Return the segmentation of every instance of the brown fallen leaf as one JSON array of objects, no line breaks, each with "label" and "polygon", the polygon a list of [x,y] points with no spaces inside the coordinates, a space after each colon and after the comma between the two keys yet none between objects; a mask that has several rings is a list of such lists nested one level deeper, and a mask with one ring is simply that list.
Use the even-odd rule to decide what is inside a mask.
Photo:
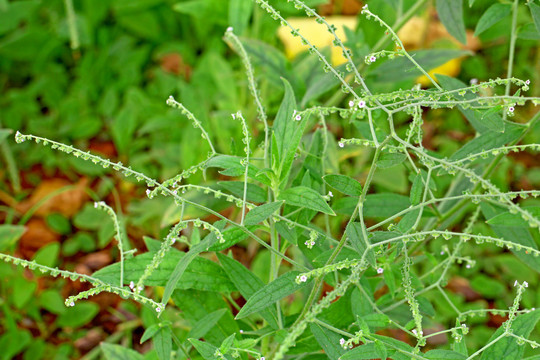
[{"label": "brown fallen leaf", "polygon": [[42,181],[29,198],[16,205],[17,212],[25,213],[42,200],[56,191],[71,186],[71,187],[48,199],[43,204],[42,203],[34,214],[38,216],[45,216],[52,213],[57,212],[67,217],[71,217],[79,211],[88,198],[88,195],[85,190],[88,184],[88,178],[81,178],[75,185],[64,179],[57,178]]},{"label": "brown fallen leaf", "polygon": [[60,235],[51,230],[42,219],[30,219],[26,225],[26,230],[19,241],[19,250],[25,259],[31,259],[40,248],[48,244],[59,241]]},{"label": "brown fallen leaf", "polygon": [[446,288],[447,289],[455,293],[463,295],[468,302],[477,300],[482,298],[480,294],[473,290],[468,280],[464,278],[455,276],[450,279]]}]

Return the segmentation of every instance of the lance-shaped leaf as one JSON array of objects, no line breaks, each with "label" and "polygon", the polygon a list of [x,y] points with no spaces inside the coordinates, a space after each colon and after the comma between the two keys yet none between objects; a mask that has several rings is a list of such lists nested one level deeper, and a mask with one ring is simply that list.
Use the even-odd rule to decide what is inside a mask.
[{"label": "lance-shaped leaf", "polygon": [[[217,253],[218,258],[228,276],[235,285],[240,293],[245,299],[249,299],[255,293],[266,285],[252,272],[247,269],[244,265],[233,259],[220,253]],[[278,329],[277,315],[277,311],[274,307],[273,308],[265,309],[260,312],[261,316],[267,321],[272,328]]]},{"label": "lance-shaped leaf", "polygon": [[285,200],[287,204],[295,206],[302,207],[325,213],[331,215],[335,215],[334,211],[330,207],[319,193],[312,189],[304,186],[297,186],[299,187],[290,188],[282,192],[279,197],[281,200]]},{"label": "lance-shaped leaf", "polygon": [[[506,336],[499,340],[483,352],[480,360],[502,359],[509,360],[519,360],[523,359],[523,355],[525,350],[524,346],[518,344],[518,339],[512,336]],[[535,327],[536,323],[540,320],[540,309],[517,316],[513,322],[511,328],[514,335],[527,338]],[[500,336],[504,331],[503,325],[497,329],[488,342],[489,343]]]},{"label": "lance-shaped leaf", "polygon": [[262,222],[268,218],[277,211],[278,211],[281,206],[283,202],[279,201],[277,202],[273,202],[262,205],[255,208],[249,211],[244,220],[244,225],[254,225],[258,224]]},{"label": "lance-shaped leaf", "polygon": [[348,176],[339,174],[331,174],[323,177],[323,180],[329,185],[335,189],[347,195],[354,196],[360,196],[362,192],[362,187],[360,183],[356,180]]},{"label": "lance-shaped leaf", "polygon": [[451,35],[463,44],[466,44],[467,41],[466,36],[466,32],[463,17],[463,0],[436,0],[436,8],[439,18],[445,27]]},{"label": "lance-shaped leaf", "polygon": [[342,348],[339,342],[341,337],[341,336],[320,325],[315,323],[310,323],[310,329],[318,343],[319,343],[327,356],[332,360],[338,360],[340,356],[344,354],[346,350]]},{"label": "lance-shaped leaf", "polygon": [[300,273],[296,271],[291,271],[279,277],[256,292],[249,298],[247,302],[236,316],[236,319],[241,319],[260,311],[274,304],[281,299],[295,292],[305,286],[308,282],[297,284],[295,280]]}]

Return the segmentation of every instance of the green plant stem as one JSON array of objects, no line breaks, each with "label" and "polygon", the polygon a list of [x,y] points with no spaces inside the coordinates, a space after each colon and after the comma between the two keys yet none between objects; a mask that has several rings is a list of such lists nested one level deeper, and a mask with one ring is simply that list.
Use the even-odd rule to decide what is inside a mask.
[{"label": "green plant stem", "polygon": [[[387,137],[376,150],[372,164],[369,171],[357,205],[350,219],[349,223],[353,221],[359,214],[363,220],[363,216],[361,213],[365,199],[376,168],[376,163],[382,149],[391,138]],[[296,326],[305,316],[315,301],[321,289],[324,277],[325,276],[319,276],[316,280],[314,285],[307,299],[306,304],[292,326]],[[340,241],[327,261],[324,266],[332,264],[336,257],[337,257],[344,246],[347,239],[347,235],[343,234]],[[361,226],[366,242],[368,238],[365,226]]]},{"label": "green plant stem", "polygon": [[64,4],[66,9],[67,20],[70,36],[70,42],[72,50],[76,50],[80,47],[79,37],[76,24],[76,17],[73,4],[73,0],[64,0]]},{"label": "green plant stem", "polygon": [[15,163],[13,155],[10,148],[7,144],[5,140],[0,141],[0,150],[2,153],[5,160],[8,173],[13,189],[16,194],[21,191],[21,186],[19,174],[16,163]]},{"label": "green plant stem", "polygon": [[[515,50],[515,45],[517,37],[517,30],[516,32],[517,24],[518,0],[514,0],[512,7],[512,21],[510,38],[509,55],[507,73],[507,78],[512,78],[514,60]],[[505,90],[505,96],[509,96],[510,92],[511,82],[507,82]],[[507,112],[503,110],[503,120],[506,120],[507,116]]]}]

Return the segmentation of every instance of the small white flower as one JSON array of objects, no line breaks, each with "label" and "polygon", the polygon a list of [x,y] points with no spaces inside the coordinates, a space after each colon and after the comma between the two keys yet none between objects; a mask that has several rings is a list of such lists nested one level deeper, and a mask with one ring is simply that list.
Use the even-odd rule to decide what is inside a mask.
[{"label": "small white flower", "polygon": [[75,303],[73,301],[71,302],[70,302],[69,306],[74,307]]},{"label": "small white flower", "polygon": [[530,83],[530,80],[526,80],[525,83],[527,85],[531,84]]},{"label": "small white flower", "polygon": [[263,356],[258,360],[265,360],[265,357]]},{"label": "small white flower", "polygon": [[384,271],[384,269],[382,268],[378,268],[377,271],[378,274],[382,274]]},{"label": "small white flower", "polygon": [[515,108],[512,106],[511,105],[508,109],[509,112],[514,112]]},{"label": "small white flower", "polygon": [[413,329],[412,332],[415,336],[417,336],[417,332],[416,329]]},{"label": "small white flower", "polygon": [[369,60],[372,64],[374,62],[378,59],[376,57],[372,55]]},{"label": "small white flower", "polygon": [[236,119],[236,114],[235,115],[234,113],[230,115],[232,116],[233,120]]},{"label": "small white flower", "polygon": [[441,250],[440,255],[444,255],[444,253],[446,252],[442,251]]},{"label": "small white flower", "polygon": [[365,4],[362,8],[363,10],[367,10],[368,8],[368,4]]},{"label": "small white flower", "polygon": [[470,263],[469,265],[468,263],[466,266],[467,269],[470,269],[471,267]]},{"label": "small white flower", "polygon": [[156,308],[156,312],[159,312],[157,313],[161,312],[162,309],[161,306],[159,306]]},{"label": "small white flower", "polygon": [[524,281],[523,284],[523,285],[526,289],[528,286],[528,282]]},{"label": "small white flower", "polygon": [[241,329],[238,331],[241,333],[245,332]]},{"label": "small white flower", "polygon": [[171,244],[174,244],[176,242],[176,238],[174,236],[171,240]]},{"label": "small white flower", "polygon": [[295,118],[295,120],[300,121],[301,120],[301,116],[300,115],[296,115]]},{"label": "small white flower", "polygon": [[307,281],[307,277],[306,275],[302,275],[301,277],[300,275],[300,282],[305,282]]},{"label": "small white flower", "polygon": [[345,343],[346,342],[344,338],[341,338],[340,341],[339,340],[341,346],[343,346]]},{"label": "small white flower", "polygon": [[149,189],[146,190],[146,195],[149,196],[150,196],[151,190]]},{"label": "small white flower", "polygon": [[342,148],[344,147],[344,143],[340,142],[339,141],[338,145],[341,149]]},{"label": "small white flower", "polygon": [[132,290],[134,290],[135,286],[135,284],[132,280],[129,285],[129,288]]},{"label": "small white flower", "polygon": [[142,285],[141,284],[138,288],[139,292],[140,291],[144,290],[144,286]]},{"label": "small white flower", "polygon": [[232,32],[233,31],[233,27],[229,26],[226,30],[228,32]]},{"label": "small white flower", "polygon": [[333,197],[333,195],[332,191],[329,191],[328,194],[329,197]]},{"label": "small white flower", "polygon": [[471,80],[470,78],[470,83],[471,85],[475,85],[478,84],[478,79],[476,78],[472,78]]},{"label": "small white flower", "polygon": [[350,101],[348,102],[350,103],[348,103],[350,107],[353,107],[354,105],[354,101],[352,100]]},{"label": "small white flower", "polygon": [[467,328],[467,325],[466,324],[462,324],[461,327],[463,328]]},{"label": "small white flower", "polygon": [[516,280],[515,279],[514,286],[515,288],[518,284],[518,281]]},{"label": "small white flower", "polygon": [[94,202],[94,208],[98,208],[98,202]]},{"label": "small white flower", "polygon": [[366,102],[364,100],[360,100],[358,103],[358,107],[360,108],[364,108],[366,106]]}]

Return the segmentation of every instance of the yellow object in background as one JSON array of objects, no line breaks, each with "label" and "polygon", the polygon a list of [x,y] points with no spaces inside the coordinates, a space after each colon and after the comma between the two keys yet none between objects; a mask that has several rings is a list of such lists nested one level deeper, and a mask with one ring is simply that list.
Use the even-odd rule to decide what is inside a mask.
[{"label": "yellow object in background", "polygon": [[[433,79],[437,81],[435,74],[439,74],[448,76],[452,77],[456,77],[459,73],[461,69],[462,58],[456,58],[451,60],[440,66],[428,71],[428,73]],[[421,84],[423,86],[428,86],[432,84],[430,80],[424,75],[422,75],[416,79],[416,82]]]},{"label": "yellow object in background", "polygon": [[[398,35],[408,51],[428,45],[428,47],[440,39],[448,39],[454,42],[456,47],[462,47],[447,31],[439,21],[427,21],[420,17],[413,17],[399,30]],[[327,46],[331,46],[331,65],[337,66],[346,62],[346,58],[342,54],[342,48],[333,45],[334,38],[325,25],[316,23],[315,18],[291,18],[287,19],[291,26],[299,31],[307,40],[320,49]],[[302,44],[301,39],[292,35],[290,27],[282,26],[278,29],[278,36],[283,43],[287,57],[291,59],[300,53],[309,49],[309,46]],[[345,43],[346,37],[343,28],[347,27],[355,31],[358,20],[357,16],[331,16],[324,19],[329,23],[336,26],[336,35]],[[453,77],[457,76],[461,69],[462,57],[451,60],[444,64],[427,72],[436,80],[435,74],[441,74]],[[428,86],[432,84],[426,76],[419,76],[416,81],[424,86]],[[476,40],[468,33],[468,42],[472,48],[477,47]]]},{"label": "yellow object in background", "polygon": [[[308,41],[319,49],[327,46],[331,46],[331,61],[332,65],[337,66],[346,62],[346,58],[342,54],[342,48],[333,45],[334,36],[329,32],[327,27],[323,24],[318,24],[314,18],[307,18],[291,18],[287,19],[291,26],[299,31]],[[292,59],[300,53],[309,49],[309,46],[302,44],[301,39],[292,35],[289,27],[281,26],[278,30],[278,36],[284,45],[286,54],[288,58]],[[343,28],[347,27],[354,31],[357,24],[357,17],[345,16],[332,16],[324,18],[329,24],[333,24],[336,28],[336,35],[344,42],[347,40]]]}]

